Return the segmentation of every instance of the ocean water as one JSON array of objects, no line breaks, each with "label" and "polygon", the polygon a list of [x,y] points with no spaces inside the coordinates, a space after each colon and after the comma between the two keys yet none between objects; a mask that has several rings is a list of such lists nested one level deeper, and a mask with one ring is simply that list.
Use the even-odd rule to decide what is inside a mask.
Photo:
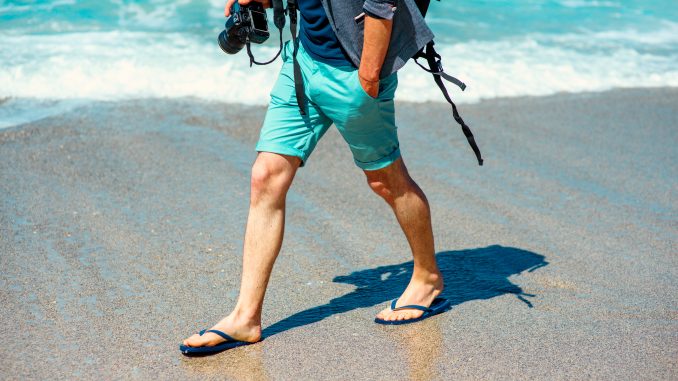
[{"label": "ocean water", "polygon": [[[249,67],[245,52],[232,56],[222,53],[216,43],[216,37],[223,27],[223,0],[63,0],[5,1],[0,2],[0,103],[0,126],[9,125],[61,110],[89,99],[121,99],[135,97],[177,97],[192,96],[204,99],[251,104],[266,104],[281,61],[265,67]],[[497,97],[603,90],[621,87],[678,86],[678,0],[444,0],[432,2],[427,19],[434,32],[446,71],[466,82],[469,88],[463,93],[455,88],[453,96],[461,103]],[[401,71],[397,99],[411,101],[443,100],[428,75],[411,62]],[[255,48],[255,54],[261,60],[274,55],[278,36],[275,32],[266,44]]]}]

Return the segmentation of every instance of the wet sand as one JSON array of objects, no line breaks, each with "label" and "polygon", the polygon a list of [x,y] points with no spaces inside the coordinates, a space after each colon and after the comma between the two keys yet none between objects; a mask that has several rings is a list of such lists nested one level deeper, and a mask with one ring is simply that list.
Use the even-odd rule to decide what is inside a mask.
[{"label": "wet sand", "polygon": [[371,322],[375,314],[403,290],[412,269],[408,246],[388,206],[369,190],[345,143],[332,126],[294,182],[288,198],[285,241],[271,280],[263,317],[264,341],[205,358],[185,358],[177,349],[182,338],[219,320],[234,305],[239,281],[242,239],[247,211],[250,167],[265,108],[238,106],[188,99],[99,102],[29,124],[0,131],[0,326],[4,343],[0,348],[0,379],[231,379],[235,380],[298,379],[676,379],[678,375],[678,180],[678,89],[641,89],[494,100],[460,107],[485,156],[486,164],[480,168],[445,104],[399,104],[397,112],[402,153],[412,175],[431,202],[437,255],[446,280],[445,296],[453,300],[453,310],[410,327],[382,327]]}]

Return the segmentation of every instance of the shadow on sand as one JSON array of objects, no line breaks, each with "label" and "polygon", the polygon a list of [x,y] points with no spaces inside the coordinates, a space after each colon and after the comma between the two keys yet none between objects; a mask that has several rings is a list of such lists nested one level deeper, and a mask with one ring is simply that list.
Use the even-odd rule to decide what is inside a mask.
[{"label": "shadow on sand", "polygon": [[[436,255],[439,266],[445,281],[445,289],[441,296],[451,299],[453,307],[467,301],[487,299],[506,294],[513,294],[531,308],[533,304],[525,298],[534,296],[523,292],[521,288],[508,280],[509,276],[526,271],[531,272],[548,264],[544,256],[520,249],[495,245],[484,248],[441,252]],[[263,330],[263,338],[268,337],[284,331],[320,321],[335,314],[347,312],[354,309],[374,306],[398,297],[408,284],[412,273],[413,261],[400,264],[384,266],[354,272],[348,275],[335,277],[332,282],[356,285],[357,289],[349,294],[330,300],[327,304],[304,310],[275,323]]]}]

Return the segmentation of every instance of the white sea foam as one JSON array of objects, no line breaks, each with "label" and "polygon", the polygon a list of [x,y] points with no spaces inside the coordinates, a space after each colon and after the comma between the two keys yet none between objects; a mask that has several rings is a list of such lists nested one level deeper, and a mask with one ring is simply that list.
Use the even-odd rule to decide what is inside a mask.
[{"label": "white sea foam", "polygon": [[74,0],[55,0],[48,3],[42,4],[38,4],[22,5],[14,4],[0,5],[0,15],[10,13],[26,12],[40,10],[51,12],[53,10],[58,7],[65,6],[69,6],[74,4],[77,2]]},{"label": "white sea foam", "polygon": [[616,8],[621,7],[621,4],[610,1],[580,0],[562,0],[558,2],[558,3],[566,7],[575,8],[601,7],[609,7]]},{"label": "white sea foam", "polygon": [[[280,66],[280,60],[270,66],[249,68],[246,53],[230,56],[222,53],[214,41],[202,41],[188,35],[140,32],[91,32],[50,35],[0,35],[0,97],[55,99],[118,99],[136,97],[174,97],[193,96],[207,99],[250,104],[265,104]],[[446,70],[466,82],[470,86],[464,94],[454,90],[454,97],[461,102],[472,102],[484,98],[527,95],[545,95],[565,91],[571,92],[603,90],[617,87],[656,86],[678,86],[678,45],[676,24],[666,24],[661,30],[645,33],[631,30],[559,35],[533,35],[494,41],[472,41],[454,44],[439,44]],[[408,64],[399,74],[399,88],[396,99],[412,101],[443,100],[429,75],[413,64]],[[258,58],[262,60],[275,54],[275,48],[255,47]]]},{"label": "white sea foam", "polygon": [[129,2],[121,0],[112,0],[111,2],[117,6],[119,21],[119,25],[123,27],[131,23],[133,25],[142,25],[146,28],[159,28],[165,26],[172,17],[176,15],[178,7],[189,4],[192,0],[177,0],[167,3],[158,2],[149,4],[142,5],[137,2]]}]

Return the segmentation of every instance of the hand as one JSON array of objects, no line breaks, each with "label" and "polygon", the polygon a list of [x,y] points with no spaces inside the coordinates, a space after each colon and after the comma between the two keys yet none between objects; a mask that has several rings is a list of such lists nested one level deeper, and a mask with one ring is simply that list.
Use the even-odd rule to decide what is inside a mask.
[{"label": "hand", "polygon": [[[264,9],[272,7],[271,6],[271,0],[238,0],[239,5],[246,5],[252,2],[253,1],[258,2],[262,4]],[[227,0],[225,7],[224,16],[229,17],[231,13],[231,9],[236,0]]]},{"label": "hand", "polygon": [[377,98],[379,91],[379,80],[373,81],[369,81],[365,79],[361,76],[359,74],[359,77],[360,83],[363,89],[369,96],[373,98]]},{"label": "hand", "polygon": [[377,98],[379,91],[379,84],[380,74],[382,67],[389,45],[393,21],[390,20],[379,19],[366,15],[364,29],[364,38],[362,54],[360,61],[360,66],[358,71],[359,81],[365,92],[373,98]]}]

